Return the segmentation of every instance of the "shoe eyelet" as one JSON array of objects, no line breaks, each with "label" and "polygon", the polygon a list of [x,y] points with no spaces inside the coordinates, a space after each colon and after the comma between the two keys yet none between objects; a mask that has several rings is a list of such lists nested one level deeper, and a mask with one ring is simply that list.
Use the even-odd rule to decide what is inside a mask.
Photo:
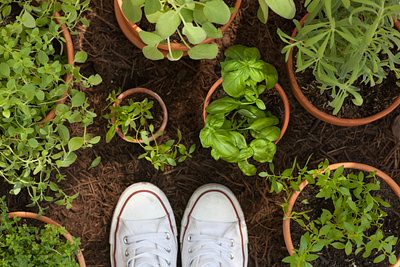
[{"label": "shoe eyelet", "polygon": [[125,244],[128,244],[128,237],[126,236],[124,236],[123,241]]},{"label": "shoe eyelet", "polygon": [[192,249],[191,246],[188,250],[188,253],[192,253]]},{"label": "shoe eyelet", "polygon": [[169,247],[164,249],[169,253],[171,252],[171,248]]},{"label": "shoe eyelet", "polygon": [[187,239],[190,243],[192,240],[192,236],[190,235],[189,234]]},{"label": "shoe eyelet", "polygon": [[125,256],[128,257],[129,255],[129,254],[128,250],[125,250]]},{"label": "shoe eyelet", "polygon": [[167,232],[165,232],[166,236],[166,239],[169,240],[170,240],[171,237],[169,233]]},{"label": "shoe eyelet", "polygon": [[235,246],[235,242],[232,238],[231,241],[231,242],[230,246],[233,247]]},{"label": "shoe eyelet", "polygon": [[229,257],[232,261],[234,258],[234,254],[232,253],[230,253],[230,257]]}]

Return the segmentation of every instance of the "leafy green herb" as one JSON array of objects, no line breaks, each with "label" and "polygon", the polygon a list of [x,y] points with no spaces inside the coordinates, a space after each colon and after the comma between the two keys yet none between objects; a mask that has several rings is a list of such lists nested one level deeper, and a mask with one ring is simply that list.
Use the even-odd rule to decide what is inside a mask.
[{"label": "leafy green herb", "polygon": [[[261,60],[261,57],[258,49],[245,47],[246,46],[237,45],[229,48],[225,53],[226,60],[221,62],[223,83],[223,89],[229,96],[218,99],[212,102],[206,109],[208,113],[205,126],[200,133],[200,139],[203,147],[207,148],[212,147],[211,154],[215,160],[222,159],[229,162],[238,163],[239,168],[248,176],[254,175],[257,172],[255,166],[249,163],[247,159],[252,158],[260,163],[271,162],[276,151],[276,145],[272,142],[279,138],[280,134],[280,129],[276,126],[279,122],[277,118],[267,111],[264,102],[259,99],[259,95],[267,89],[271,89],[276,83],[278,78],[276,69],[271,65]],[[248,144],[248,138],[252,140]]]},{"label": "leafy green herb", "polygon": [[76,256],[79,251],[80,239],[73,237],[73,245],[69,240],[63,241],[64,237],[61,235],[67,231],[63,228],[47,224],[41,229],[33,226],[29,226],[20,222],[20,217],[9,218],[7,213],[8,209],[4,201],[4,195],[0,200],[0,253],[1,257],[0,262],[0,266],[24,266],[28,267],[45,266],[66,266],[70,267],[74,266],[78,267]]},{"label": "leafy green herb", "polygon": [[[110,94],[107,100],[110,101],[110,110],[113,112],[105,115],[103,117],[109,120],[109,129],[106,136],[106,142],[111,141],[115,134],[117,127],[120,127],[122,132],[127,140],[134,142],[136,140],[142,140],[143,143],[137,142],[146,151],[138,157],[139,159],[144,158],[152,163],[155,168],[164,171],[165,165],[177,166],[175,161],[182,162],[194,152],[195,148],[195,144],[192,145],[188,152],[184,145],[180,143],[183,136],[178,128],[178,140],[175,144],[175,140],[169,140],[163,144],[158,143],[156,137],[161,136],[164,132],[155,133],[155,126],[149,122],[154,118],[151,112],[153,105],[153,101],[149,101],[146,97],[142,102],[135,102],[131,99],[129,99],[129,105],[111,105],[117,102],[117,95],[119,95],[121,88],[117,93],[114,91]],[[150,137],[153,137],[154,145],[150,144]],[[134,137],[127,134],[134,133]],[[178,151],[180,155],[178,159]]]},{"label": "leafy green herb", "polygon": [[258,10],[257,15],[260,21],[264,23],[266,23],[268,19],[268,8],[270,8],[277,14],[287,19],[293,19],[294,16],[296,11],[296,8],[294,3],[293,0],[258,0],[260,6]]},{"label": "leafy green herb", "polygon": [[[40,205],[40,201],[52,201],[53,197],[44,195],[48,188],[55,192],[56,198],[60,198],[56,203],[71,207],[70,203],[76,196],[67,196],[52,180],[60,181],[66,177],[60,173],[60,167],[68,167],[76,160],[77,156],[74,151],[80,148],[90,147],[99,141],[101,137],[92,137],[86,130],[87,126],[91,124],[96,114],[90,110],[84,93],[71,88],[73,84],[72,79],[66,81],[62,78],[67,74],[73,75],[76,81],[87,87],[101,83],[101,76],[95,75],[88,78],[84,77],[79,73],[79,69],[66,63],[66,58],[63,54],[64,46],[64,38],[61,32],[61,25],[56,23],[53,18],[55,10],[61,12],[60,22],[66,22],[66,28],[71,29],[76,23],[80,14],[88,9],[89,1],[82,3],[76,0],[68,0],[61,3],[56,1],[43,1],[38,5],[31,4],[32,1],[17,1],[5,0],[0,6],[0,138],[0,175],[3,179],[14,186],[10,194],[18,195],[22,188],[27,188],[32,202],[29,206],[38,205],[40,214],[44,212]],[[84,130],[83,137],[71,137],[69,131],[63,122],[80,123]],[[84,52],[80,50],[77,54],[76,62],[82,62],[87,57]],[[56,104],[69,89],[69,93],[66,104]],[[53,108],[56,115],[54,119],[42,121]],[[10,5],[15,2],[19,5]]]},{"label": "leafy green herb", "polygon": [[280,30],[278,32],[283,41],[289,44],[283,48],[282,53],[286,53],[286,61],[291,49],[297,48],[296,61],[297,72],[303,71],[308,68],[312,69],[316,79],[320,84],[321,93],[328,90],[334,99],[328,103],[334,108],[333,114],[337,114],[347,97],[352,97],[352,102],[356,105],[362,105],[363,100],[359,92],[360,88],[354,86],[357,81],[372,86],[382,83],[387,75],[387,69],[393,70],[399,79],[400,69],[396,64],[400,64],[400,53],[392,53],[392,48],[400,48],[400,34],[393,26],[393,19],[398,17],[400,6],[397,0],[364,0],[360,1],[338,0],[329,1],[319,0],[308,0],[305,4],[310,14],[302,28],[296,19],[294,22],[299,31],[296,37],[292,38]]},{"label": "leafy green herb", "polygon": [[[300,245],[291,256],[284,258],[283,262],[290,263],[290,266],[313,266],[309,263],[318,258],[318,252],[324,248],[331,246],[337,249],[344,249],[347,255],[363,252],[362,256],[366,258],[372,255],[379,255],[374,258],[375,263],[382,261],[387,257],[392,265],[397,261],[393,247],[397,242],[398,238],[394,236],[384,237],[382,229],[383,223],[381,219],[388,215],[380,209],[381,206],[390,207],[387,202],[371,194],[372,192],[380,189],[380,184],[374,173],[369,173],[365,178],[363,171],[356,174],[351,173],[345,176],[343,173],[344,165],[332,172],[327,168],[330,162],[326,161],[319,164],[318,168],[313,170],[307,170],[308,167],[300,168],[297,175],[293,174],[294,168],[287,169],[280,175],[269,174],[265,172],[259,174],[272,182],[271,191],[279,192],[286,191],[288,198],[293,190],[298,191],[300,182],[304,180],[317,187],[319,191],[316,197],[331,201],[334,208],[333,212],[323,208],[322,213],[318,219],[311,220],[306,212],[297,213],[293,211],[290,218],[298,223],[307,232],[301,236]],[[288,202],[282,206],[287,213]]]},{"label": "leafy green herb", "polygon": [[226,24],[229,20],[233,10],[227,6],[223,0],[203,0],[199,1],[175,0],[125,0],[122,5],[122,10],[125,16],[130,22],[135,23],[139,22],[142,18],[142,8],[147,20],[151,23],[155,24],[155,32],[144,31],[140,31],[139,35],[143,41],[148,45],[143,48],[143,52],[146,57],[153,60],[159,60],[165,58],[160,50],[156,47],[160,44],[167,44],[169,49],[168,59],[172,61],[178,60],[183,56],[183,52],[179,50],[172,50],[171,45],[171,36],[176,32],[179,36],[183,45],[189,48],[188,53],[189,57],[193,59],[210,59],[215,58],[218,53],[218,47],[214,44],[199,44],[207,38],[222,38],[222,31],[213,24]]}]

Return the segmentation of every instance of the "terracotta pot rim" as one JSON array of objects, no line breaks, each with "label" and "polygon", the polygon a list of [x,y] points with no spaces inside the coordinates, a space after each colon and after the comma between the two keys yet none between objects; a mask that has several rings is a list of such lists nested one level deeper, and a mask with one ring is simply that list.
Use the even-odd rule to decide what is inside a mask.
[{"label": "terracotta pot rim", "polygon": [[[372,122],[381,118],[393,111],[396,107],[400,105],[400,94],[389,107],[373,115],[363,118],[352,119],[346,118],[340,118],[326,113],[316,108],[306,97],[303,93],[298,84],[294,74],[293,65],[293,48],[289,51],[289,56],[287,62],[287,68],[291,90],[300,104],[311,114],[315,117],[323,121],[334,125],[343,126],[357,126],[366,124]],[[400,22],[395,20],[395,28],[400,32]],[[303,25],[309,14],[307,14],[300,20],[300,24]],[[291,36],[293,39],[297,34],[299,29],[295,28]],[[293,43],[293,40],[290,41]]]},{"label": "terracotta pot rim", "polygon": [[[143,30],[136,24],[132,23],[128,20],[126,18],[123,14],[121,5],[123,0],[114,0],[114,8],[116,17],[119,25],[122,31],[127,38],[137,47],[140,49],[147,45],[140,39],[139,32]],[[230,18],[228,22],[220,27],[221,31],[224,32],[229,25],[230,25],[237,13],[241,4],[242,0],[236,0],[235,6],[236,11],[232,13]],[[171,43],[171,50],[180,50],[184,52],[184,56],[187,56],[188,47],[182,44],[178,43]],[[158,45],[158,47],[165,57],[166,57],[169,52],[167,45]],[[207,38],[202,42],[198,44],[207,44],[212,42],[216,38]]]},{"label": "terracotta pot rim", "polygon": [[[16,216],[16,217],[32,219],[38,220],[43,222],[47,224],[50,224],[55,226],[62,227],[61,225],[50,218],[47,217],[42,215],[38,217],[38,214],[36,213],[20,211],[16,211],[18,212],[11,212],[7,214],[11,217]],[[81,250],[79,248],[79,252],[77,256],[78,262],[81,267],[86,267],[86,265],[84,257]],[[62,233],[65,238],[73,243],[72,236],[67,231],[66,233]]]},{"label": "terracotta pot rim", "polygon": [[[129,89],[123,92],[118,96],[117,101],[113,106],[119,105],[122,101],[125,98],[130,95],[137,93],[143,93],[148,95],[157,100],[157,101],[160,105],[162,109],[163,115],[163,120],[161,125],[154,135],[157,139],[159,137],[158,133],[164,132],[165,129],[168,121],[168,112],[165,104],[161,97],[158,94],[151,90],[144,88],[137,87],[139,88],[135,88]],[[116,130],[117,134],[123,139],[128,142],[137,143],[143,143],[143,140],[134,139],[133,141],[128,140],[120,128],[121,127],[117,127]],[[155,137],[151,136],[150,135],[149,140],[149,141],[153,141]],[[115,123],[115,119],[113,117],[111,120],[113,124]],[[112,114],[115,111],[111,111]]]},{"label": "terracotta pot rim", "polygon": [[[65,40],[66,48],[65,52],[67,55],[68,60],[68,64],[73,66],[74,64],[74,52],[72,39],[70,33],[65,24],[66,23],[63,23],[60,29]],[[62,104],[66,101],[69,91],[69,86],[66,91],[67,92],[64,92],[61,98],[55,105],[52,110],[48,113],[46,117],[41,120],[41,122],[45,122],[51,120],[55,117],[55,108],[58,104]],[[71,74],[66,74],[64,80],[67,84],[73,80],[73,75]],[[61,15],[57,12],[55,12],[54,16],[57,23],[61,25],[60,19]]]},{"label": "terracotta pot rim", "polygon": [[[283,123],[281,130],[281,134],[280,137],[276,140],[273,142],[276,144],[280,141],[287,129],[289,123],[290,113],[290,108],[288,99],[286,94],[283,89],[280,85],[279,83],[276,83],[274,87],[278,92],[280,96],[282,99],[284,106],[284,113],[285,111]],[[222,76],[215,82],[208,92],[204,101],[203,110],[203,118],[204,124],[206,121],[207,113],[205,109],[209,104],[211,100],[211,98],[216,89],[222,84],[223,80]]]},{"label": "terracotta pot rim", "polygon": [[[389,176],[385,173],[378,169],[368,165],[360,163],[352,162],[347,162],[343,163],[331,164],[326,168],[332,171],[343,165],[344,165],[344,168],[350,169],[355,169],[368,172],[376,171],[376,175],[385,181],[389,185],[396,195],[400,198],[400,188],[398,184]],[[288,251],[291,256],[294,252],[294,248],[291,237],[290,228],[290,218],[283,221],[283,232],[285,244]],[[289,217],[292,212],[293,207],[298,197],[302,191],[308,184],[307,180],[303,180],[299,186],[301,191],[294,191],[290,197],[288,201],[289,203],[288,212],[285,213],[285,217]],[[400,267],[400,256],[399,254],[397,262],[390,267]]]}]

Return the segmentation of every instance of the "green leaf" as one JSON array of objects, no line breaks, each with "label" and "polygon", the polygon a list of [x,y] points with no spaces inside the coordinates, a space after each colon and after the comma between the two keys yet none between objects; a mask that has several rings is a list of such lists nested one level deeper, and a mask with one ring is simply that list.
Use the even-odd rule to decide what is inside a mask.
[{"label": "green leaf", "polygon": [[141,20],[142,16],[142,11],[140,6],[136,5],[133,4],[134,0],[124,0],[122,3],[122,4],[121,8],[124,15],[130,22],[135,23],[139,22]]},{"label": "green leaf", "polygon": [[91,166],[87,169],[90,170],[90,169],[95,167],[98,166],[101,161],[101,157],[99,156],[95,158],[91,164]]},{"label": "green leaf", "polygon": [[277,14],[287,19],[293,19],[296,11],[296,8],[294,3],[293,0],[264,0],[271,9],[273,11]]},{"label": "green leaf", "polygon": [[205,6],[203,10],[204,14],[208,19],[210,22],[218,24],[225,24],[229,21],[231,14],[231,13],[228,6],[227,6],[223,0],[212,0],[210,1],[205,3]]},{"label": "green leaf", "polygon": [[147,20],[151,23],[158,23],[159,18],[164,14],[163,8],[162,4],[160,0],[146,0],[144,10]]},{"label": "green leaf", "polygon": [[24,26],[28,28],[35,28],[36,26],[36,22],[34,17],[26,10],[25,10],[24,14],[22,16],[22,21]]},{"label": "green leaf", "polygon": [[245,160],[238,162],[238,164],[239,167],[245,175],[250,176],[252,176],[256,174],[257,170],[255,166],[251,164],[249,164],[247,160]]},{"label": "green leaf", "polygon": [[87,59],[87,53],[83,51],[78,51],[75,55],[74,62],[77,63],[84,63]]},{"label": "green leaf", "polygon": [[376,263],[378,263],[384,260],[385,258],[385,254],[383,254],[379,255],[379,256],[375,258],[373,262]]},{"label": "green leaf", "polygon": [[236,109],[241,105],[241,102],[237,100],[230,97],[224,97],[211,102],[210,104],[207,108],[206,106],[206,111],[211,114],[227,114]]},{"label": "green leaf", "polygon": [[83,92],[79,92],[73,96],[71,100],[71,106],[74,107],[80,107],[84,104],[85,100],[85,94]]},{"label": "green leaf", "polygon": [[352,243],[349,241],[348,241],[345,246],[345,251],[346,255],[350,255],[352,251]]},{"label": "green leaf", "polygon": [[257,12],[257,16],[260,21],[265,24],[267,22],[268,18],[268,6],[266,2],[266,0],[259,0],[259,4],[260,6]]},{"label": "green leaf", "polygon": [[29,142],[29,146],[33,148],[37,148],[39,145],[39,143],[36,139],[32,138],[30,140],[29,138],[28,144]]},{"label": "green leaf", "polygon": [[153,46],[147,46],[143,47],[142,51],[145,57],[152,60],[160,60],[164,59],[164,57],[163,53],[159,51],[157,47]]},{"label": "green leaf", "polygon": [[71,152],[77,150],[82,147],[82,146],[84,143],[84,139],[81,137],[74,137],[70,139],[68,143],[68,148],[70,153]]},{"label": "green leaf", "polygon": [[202,29],[206,32],[207,36],[207,37],[212,38],[222,38],[223,35],[221,30],[220,29],[215,27],[212,23],[207,21],[202,24]]},{"label": "green leaf", "polygon": [[160,36],[161,38],[165,39],[175,33],[179,26],[181,22],[181,19],[179,15],[176,11],[172,10],[169,11],[161,15],[158,20],[156,26],[156,34]]},{"label": "green leaf", "polygon": [[143,42],[150,46],[155,46],[159,44],[162,40],[163,39],[159,36],[157,34],[145,31],[141,31],[140,30],[139,35]]},{"label": "green leaf", "polygon": [[59,163],[61,164],[57,164],[59,168],[60,167],[68,167],[73,163],[74,163],[77,157],[77,156],[74,152],[70,152],[65,159],[61,162]]},{"label": "green leaf", "polygon": [[192,23],[186,23],[183,29],[182,33],[187,36],[188,39],[190,43],[195,44],[197,44],[205,40],[207,36],[207,34],[205,30],[200,27],[195,26],[194,27]]},{"label": "green leaf", "polygon": [[49,59],[49,58],[45,52],[43,51],[39,51],[38,54],[38,59],[39,63],[43,64],[43,65],[48,63]]},{"label": "green leaf", "polygon": [[215,58],[218,54],[218,46],[215,44],[200,44],[195,46],[188,51],[188,54],[190,58],[195,60],[206,59],[211,59]]},{"label": "green leaf", "polygon": [[180,59],[183,55],[183,51],[179,50],[174,50],[170,51],[167,55],[167,58],[171,61],[176,61]]},{"label": "green leaf", "polygon": [[3,62],[1,63],[0,64],[0,74],[4,75],[5,76],[10,76],[10,68],[8,64],[4,62]]},{"label": "green leaf", "polygon": [[67,127],[64,125],[60,124],[59,126],[58,124],[58,131],[60,138],[64,141],[68,141],[70,137],[69,131]]},{"label": "green leaf", "polygon": [[253,156],[254,160],[255,160],[261,163],[270,162],[272,162],[274,156],[276,152],[276,145],[268,140],[264,139],[256,139],[252,141],[251,140],[250,147],[254,150],[254,154]]}]

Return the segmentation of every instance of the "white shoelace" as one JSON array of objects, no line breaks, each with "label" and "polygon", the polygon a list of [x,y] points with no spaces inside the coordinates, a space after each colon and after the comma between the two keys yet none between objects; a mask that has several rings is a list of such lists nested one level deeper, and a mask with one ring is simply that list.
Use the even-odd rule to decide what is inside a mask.
[{"label": "white shoelace", "polygon": [[199,259],[199,267],[213,266],[217,267],[222,266],[226,267],[233,266],[231,260],[235,256],[232,254],[231,247],[235,245],[234,240],[231,239],[205,235],[194,235],[189,235],[189,241],[191,245],[189,249],[190,259],[190,266],[194,266],[192,264]]},{"label": "white shoelace", "polygon": [[152,233],[148,234],[144,234],[124,237],[124,241],[128,246],[125,252],[126,257],[133,253],[135,255],[127,260],[127,267],[158,267],[169,266],[171,263],[171,249],[168,244],[168,240],[172,237],[167,233]]}]

